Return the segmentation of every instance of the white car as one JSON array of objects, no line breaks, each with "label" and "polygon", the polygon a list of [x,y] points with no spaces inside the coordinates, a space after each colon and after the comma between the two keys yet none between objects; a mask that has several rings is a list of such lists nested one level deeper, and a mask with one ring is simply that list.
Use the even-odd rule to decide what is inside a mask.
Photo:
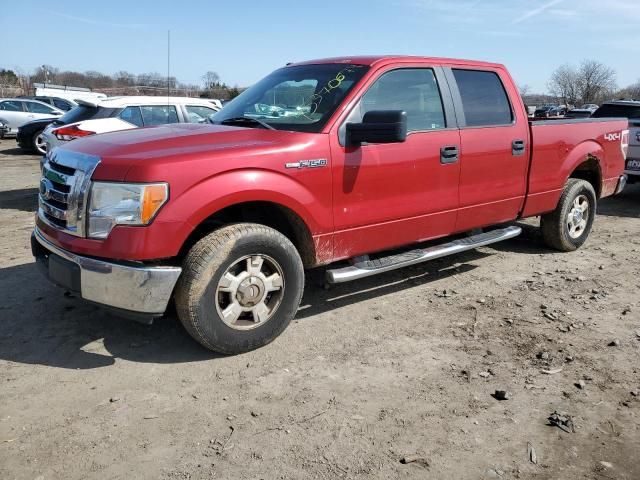
[{"label": "white car", "polygon": [[149,126],[174,123],[198,123],[205,122],[208,117],[219,110],[218,106],[208,99],[181,97],[138,96],[114,97],[92,101],[77,99],[78,106],[68,112],[45,128],[43,135],[47,148],[50,149],[73,139],[90,135]]},{"label": "white car", "polygon": [[16,137],[18,128],[28,122],[39,119],[57,117],[61,116],[65,113],[61,110],[52,106],[36,100],[16,98],[11,98],[7,99],[0,99],[0,123],[5,124],[5,130],[3,134],[6,137]]}]

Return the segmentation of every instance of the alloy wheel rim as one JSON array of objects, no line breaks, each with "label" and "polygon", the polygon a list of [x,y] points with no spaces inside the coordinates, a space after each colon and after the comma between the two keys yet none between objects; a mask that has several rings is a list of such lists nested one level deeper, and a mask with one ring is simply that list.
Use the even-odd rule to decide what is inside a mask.
[{"label": "alloy wheel rim", "polygon": [[40,134],[36,136],[35,142],[35,146],[38,151],[43,154],[46,154],[46,142],[43,135],[41,134]]},{"label": "alloy wheel rim", "polygon": [[588,198],[584,195],[578,195],[573,202],[567,216],[567,228],[569,236],[574,239],[578,238],[585,232],[589,219],[589,203]]},{"label": "alloy wheel rim", "polygon": [[259,254],[255,254],[242,257],[225,270],[217,285],[215,295],[217,313],[226,325],[233,329],[240,330],[250,330],[258,327],[271,320],[282,302],[285,287],[284,276],[281,266],[271,257]]}]

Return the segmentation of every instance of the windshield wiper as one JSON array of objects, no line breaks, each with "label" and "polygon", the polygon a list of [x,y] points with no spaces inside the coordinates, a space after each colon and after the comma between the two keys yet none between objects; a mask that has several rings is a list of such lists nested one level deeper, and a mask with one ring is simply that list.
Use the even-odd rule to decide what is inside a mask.
[{"label": "windshield wiper", "polygon": [[218,124],[225,124],[229,125],[234,124],[254,124],[266,129],[273,130],[275,128],[265,122],[255,118],[247,117],[244,116],[240,117],[234,117],[222,120]]}]

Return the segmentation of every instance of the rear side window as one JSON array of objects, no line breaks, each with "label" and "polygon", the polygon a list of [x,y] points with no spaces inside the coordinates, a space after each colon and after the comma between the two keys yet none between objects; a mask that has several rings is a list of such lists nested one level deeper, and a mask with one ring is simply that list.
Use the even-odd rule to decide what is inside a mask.
[{"label": "rear side window", "polygon": [[136,126],[140,127],[144,126],[142,116],[140,111],[140,107],[136,106],[128,106],[117,116],[121,119]]},{"label": "rear side window", "polygon": [[484,126],[505,125],[511,124],[513,120],[513,115],[505,89],[498,75],[494,72],[458,69],[452,69],[462,99],[463,109],[467,126],[472,127]]},{"label": "rear side window", "polygon": [[16,101],[3,101],[5,102],[0,102],[0,110],[9,111],[19,111],[19,112],[23,111],[22,104],[22,102]]},{"label": "rear side window", "polygon": [[186,108],[188,115],[188,122],[196,123],[205,121],[210,115],[214,114],[217,110],[205,106],[193,105],[187,105]]},{"label": "rear side window", "polygon": [[175,106],[161,105],[163,106],[142,106],[140,107],[144,124],[144,126],[161,125],[163,124],[178,123],[177,111]]},{"label": "rear side window", "polygon": [[61,110],[65,111],[69,111],[73,106],[70,102],[60,99],[56,98],[53,98],[52,100],[55,107],[56,107]]},{"label": "rear side window", "polygon": [[55,123],[60,125],[65,124],[69,124],[91,119],[108,118],[114,115],[119,109],[108,108],[83,105],[78,105],[70,110],[59,118]]},{"label": "rear side window", "polygon": [[623,117],[636,119],[640,119],[640,105],[610,104],[604,104],[593,113],[592,117],[598,118],[617,117]]}]

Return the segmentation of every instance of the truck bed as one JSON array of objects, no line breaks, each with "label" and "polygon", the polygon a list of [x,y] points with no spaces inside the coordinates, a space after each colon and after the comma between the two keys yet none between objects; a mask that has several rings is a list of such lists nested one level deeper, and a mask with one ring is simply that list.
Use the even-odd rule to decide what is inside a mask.
[{"label": "truck bed", "polygon": [[611,195],[615,190],[624,160],[620,152],[620,139],[619,132],[627,127],[628,121],[624,118],[588,118],[584,119],[567,119],[530,121],[531,139],[531,157],[528,184],[528,192],[522,216],[525,217],[549,212],[555,208],[564,186],[564,179],[579,166],[587,162],[600,160],[600,188],[597,192],[599,197]]}]

